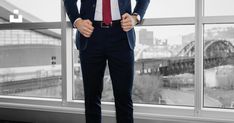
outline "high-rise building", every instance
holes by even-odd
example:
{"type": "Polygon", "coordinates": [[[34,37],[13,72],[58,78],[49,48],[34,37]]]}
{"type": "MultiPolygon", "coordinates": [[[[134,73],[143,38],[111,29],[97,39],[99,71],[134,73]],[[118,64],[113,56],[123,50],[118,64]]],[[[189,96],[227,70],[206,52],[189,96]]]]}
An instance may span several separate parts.
{"type": "Polygon", "coordinates": [[[148,31],[145,29],[141,29],[139,32],[139,43],[142,44],[151,46],[154,45],[154,40],[153,31],[148,31]]]}

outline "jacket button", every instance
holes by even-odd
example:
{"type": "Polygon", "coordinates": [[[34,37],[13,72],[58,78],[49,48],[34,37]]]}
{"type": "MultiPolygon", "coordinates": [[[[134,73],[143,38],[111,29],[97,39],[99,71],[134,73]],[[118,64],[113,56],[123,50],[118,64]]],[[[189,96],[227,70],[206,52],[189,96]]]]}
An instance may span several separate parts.
{"type": "Polygon", "coordinates": [[[94,4],[91,6],[94,8],[97,6],[94,4]]]}

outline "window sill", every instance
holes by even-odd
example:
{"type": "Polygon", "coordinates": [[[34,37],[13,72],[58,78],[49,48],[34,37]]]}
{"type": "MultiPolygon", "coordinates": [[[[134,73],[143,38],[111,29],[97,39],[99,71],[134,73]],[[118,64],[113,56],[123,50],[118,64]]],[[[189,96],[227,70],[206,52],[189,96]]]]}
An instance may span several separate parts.
{"type": "MultiPolygon", "coordinates": [[[[188,108],[168,106],[155,106],[150,108],[154,110],[158,110],[153,112],[147,111],[150,107],[151,106],[142,106],[144,105],[139,106],[139,104],[134,104],[134,118],[139,119],[151,120],[156,121],[160,120],[161,121],[172,121],[192,123],[201,122],[207,123],[208,122],[216,122],[229,123],[233,123],[234,119],[224,118],[220,118],[219,115],[223,112],[214,113],[216,112],[209,112],[213,115],[206,114],[205,111],[200,116],[188,115],[183,115],[183,113],[194,112],[188,108]],[[183,112],[186,111],[188,112],[183,112]]],[[[43,103],[39,104],[20,103],[4,102],[0,101],[0,108],[16,109],[27,110],[43,111],[47,112],[64,113],[80,114],[84,114],[84,110],[83,101],[76,101],[64,103],[63,104],[61,100],[52,100],[54,101],[49,100],[51,101],[45,103],[51,103],[54,105],[43,105],[43,103]]],[[[111,102],[102,102],[103,106],[102,115],[104,116],[111,117],[115,117],[115,113],[113,103],[111,102]]],[[[231,116],[232,112],[231,114],[228,114],[231,116]]]]}

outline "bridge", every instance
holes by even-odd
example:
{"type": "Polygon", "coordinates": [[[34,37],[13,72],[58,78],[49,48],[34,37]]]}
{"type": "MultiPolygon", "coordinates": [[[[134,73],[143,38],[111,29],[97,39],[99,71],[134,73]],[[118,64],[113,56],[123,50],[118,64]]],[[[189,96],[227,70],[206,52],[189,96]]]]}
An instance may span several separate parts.
{"type": "MultiPolygon", "coordinates": [[[[165,58],[147,59],[140,59],[136,61],[136,70],[137,68],[139,74],[156,74],[164,76],[176,75],[186,73],[194,73],[194,69],[195,45],[195,41],[193,41],[188,44],[174,57],[165,58]]],[[[234,46],[229,41],[225,40],[208,40],[210,41],[205,41],[204,46],[204,68],[207,69],[222,65],[234,64],[234,46]]]]}

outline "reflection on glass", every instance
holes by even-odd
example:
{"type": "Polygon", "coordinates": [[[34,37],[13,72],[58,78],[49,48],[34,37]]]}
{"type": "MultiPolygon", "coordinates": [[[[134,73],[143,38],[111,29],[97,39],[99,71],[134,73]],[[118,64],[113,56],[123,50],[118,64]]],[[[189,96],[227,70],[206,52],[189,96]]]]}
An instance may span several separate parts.
{"type": "Polygon", "coordinates": [[[61,98],[61,34],[56,32],[60,32],[60,29],[55,30],[49,30],[46,29],[42,30],[0,30],[0,91],[0,95],[11,96],[41,97],[46,98],[61,98]]]}
{"type": "Polygon", "coordinates": [[[230,15],[234,15],[234,6],[233,8],[234,1],[232,0],[204,0],[204,4],[205,4],[204,8],[205,8],[204,10],[205,16],[217,16],[230,15]]]}
{"type": "Polygon", "coordinates": [[[61,21],[61,1],[59,0],[15,0],[0,0],[0,12],[1,10],[0,19],[0,23],[9,23],[11,17],[11,22],[18,22],[22,16],[23,19],[21,20],[24,22],[48,22],[61,21]]]}
{"type": "MultiPolygon", "coordinates": [[[[151,0],[148,8],[145,15],[145,18],[157,18],[174,17],[190,17],[195,16],[195,0],[151,0]]],[[[136,1],[137,0],[131,0],[133,8],[134,8],[136,1]]]]}
{"type": "MultiPolygon", "coordinates": [[[[133,92],[133,101],[136,103],[149,104],[153,104],[193,106],[194,104],[194,25],[182,25],[180,26],[168,26],[146,27],[137,27],[136,30],[137,38],[135,50],[135,74],[133,92]]],[[[75,71],[73,87],[73,99],[84,99],[83,92],[83,87],[79,60],[78,52],[74,46],[74,71],[75,71]]],[[[104,79],[104,88],[102,96],[102,101],[113,101],[113,94],[112,89],[111,80],[109,76],[108,68],[107,68],[104,79]]]]}
{"type": "Polygon", "coordinates": [[[232,24],[208,24],[210,25],[205,25],[204,40],[204,95],[204,106],[206,107],[225,108],[234,108],[234,76],[233,78],[234,72],[234,45],[233,47],[234,41],[234,25],[232,24]]]}

